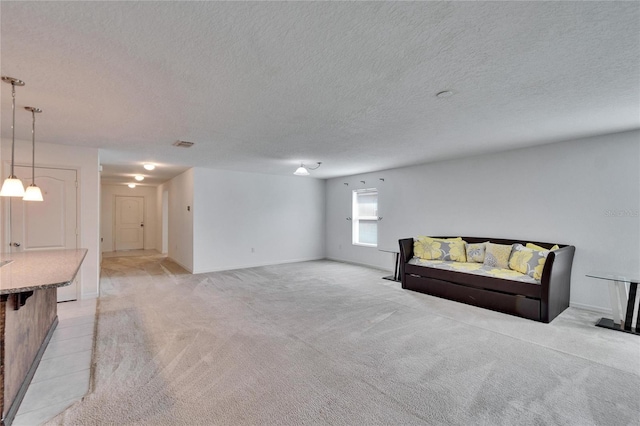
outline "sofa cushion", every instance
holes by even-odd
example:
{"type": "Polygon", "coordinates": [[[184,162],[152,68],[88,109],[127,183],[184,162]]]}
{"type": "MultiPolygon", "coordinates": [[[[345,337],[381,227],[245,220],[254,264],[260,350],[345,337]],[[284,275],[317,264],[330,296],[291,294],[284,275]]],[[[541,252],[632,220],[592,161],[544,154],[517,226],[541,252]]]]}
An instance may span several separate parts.
{"type": "Polygon", "coordinates": [[[485,251],[485,258],[483,264],[494,268],[503,269],[508,269],[509,259],[512,249],[512,245],[495,244],[487,241],[485,251]]]}
{"type": "Polygon", "coordinates": [[[509,261],[509,268],[513,270],[527,275],[539,281],[541,279],[544,266],[549,250],[536,250],[526,247],[521,244],[514,244],[509,261]]]}
{"type": "Polygon", "coordinates": [[[482,263],[484,262],[485,254],[485,249],[486,243],[477,243],[473,244],[467,243],[466,246],[466,254],[467,262],[471,262],[482,263]]]}
{"type": "Polygon", "coordinates": [[[432,268],[449,271],[454,271],[467,273],[475,275],[505,279],[531,284],[539,284],[539,282],[527,275],[513,270],[507,269],[496,268],[473,262],[462,263],[464,262],[454,262],[438,260],[426,260],[415,257],[407,262],[412,265],[422,266],[432,268]]]}
{"type": "Polygon", "coordinates": [[[461,262],[466,262],[466,254],[464,242],[460,237],[451,239],[431,238],[432,237],[420,236],[414,243],[414,255],[426,260],[449,260],[461,262]]]}

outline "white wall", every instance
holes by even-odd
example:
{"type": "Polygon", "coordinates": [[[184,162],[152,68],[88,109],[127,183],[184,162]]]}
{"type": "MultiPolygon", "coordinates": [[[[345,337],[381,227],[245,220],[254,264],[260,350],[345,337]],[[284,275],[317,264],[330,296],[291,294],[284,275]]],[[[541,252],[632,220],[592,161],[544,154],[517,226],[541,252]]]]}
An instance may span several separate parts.
{"type": "Polygon", "coordinates": [[[295,176],[280,176],[195,168],[194,221],[194,272],[204,272],[324,258],[325,202],[325,181],[295,176]]]}
{"type": "Polygon", "coordinates": [[[605,311],[609,310],[609,299],[606,282],[584,277],[587,272],[594,269],[640,273],[640,131],[633,131],[565,142],[481,156],[334,179],[327,181],[327,257],[382,267],[391,268],[390,256],[371,248],[351,246],[351,224],[344,219],[350,215],[350,192],[359,187],[379,187],[379,215],[384,218],[379,224],[379,247],[397,247],[397,239],[422,235],[457,235],[532,240],[576,245],[572,276],[571,305],[605,311]]]}
{"type": "MultiPolygon", "coordinates": [[[[79,196],[80,211],[79,215],[80,247],[87,248],[88,252],[80,271],[81,284],[80,295],[82,299],[94,298],[98,296],[100,245],[99,247],[100,196],[99,159],[98,149],[42,143],[36,143],[36,165],[41,167],[52,166],[78,170],[79,196]]],[[[31,141],[16,141],[16,165],[31,166],[31,141]]],[[[9,163],[11,156],[11,139],[2,139],[2,176],[6,177],[9,173],[9,163]]],[[[2,214],[6,214],[6,209],[3,205],[2,214]]],[[[2,220],[2,224],[6,224],[6,220],[2,220]]]]}
{"type": "MultiPolygon", "coordinates": [[[[190,169],[166,183],[158,187],[157,191],[168,190],[169,196],[169,245],[168,256],[190,272],[194,272],[194,225],[193,216],[194,194],[194,169],[190,169]]],[[[160,213],[158,222],[162,223],[162,216],[160,213]]]]}
{"type": "Polygon", "coordinates": [[[115,215],[115,196],[136,196],[144,198],[144,249],[158,249],[156,241],[157,230],[156,195],[156,187],[144,186],[137,186],[134,188],[129,188],[125,185],[101,185],[101,235],[102,241],[101,246],[103,252],[109,252],[114,251],[115,247],[114,221],[115,215]]]}
{"type": "MultiPolygon", "coordinates": [[[[163,219],[163,211],[162,207],[163,197],[163,192],[168,190],[168,183],[167,183],[156,186],[155,188],[156,194],[156,203],[154,208],[155,214],[155,221],[157,225],[155,229],[155,241],[158,242],[157,246],[157,250],[162,252],[162,243],[164,236],[162,227],[163,219]]],[[[162,254],[168,254],[168,249],[166,253],[162,254]]],[[[168,235],[166,237],[168,240],[168,235]]]]}

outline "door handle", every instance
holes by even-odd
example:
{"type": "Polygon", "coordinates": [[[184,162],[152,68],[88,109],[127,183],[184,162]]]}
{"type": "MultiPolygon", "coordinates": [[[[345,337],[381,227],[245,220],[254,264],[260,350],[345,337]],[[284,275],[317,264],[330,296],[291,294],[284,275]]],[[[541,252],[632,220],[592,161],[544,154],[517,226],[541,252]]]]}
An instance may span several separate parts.
{"type": "Polygon", "coordinates": [[[11,243],[9,244],[15,247],[19,247],[22,245],[18,242],[13,242],[15,243],[11,243]]]}

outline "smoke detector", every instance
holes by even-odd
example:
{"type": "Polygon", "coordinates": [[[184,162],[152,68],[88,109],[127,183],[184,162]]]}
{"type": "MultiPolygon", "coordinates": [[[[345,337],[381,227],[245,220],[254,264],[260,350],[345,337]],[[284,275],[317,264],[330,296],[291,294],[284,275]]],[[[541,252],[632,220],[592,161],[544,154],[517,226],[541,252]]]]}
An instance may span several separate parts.
{"type": "Polygon", "coordinates": [[[188,148],[192,147],[195,144],[192,142],[185,141],[179,140],[172,144],[177,147],[188,148]]]}

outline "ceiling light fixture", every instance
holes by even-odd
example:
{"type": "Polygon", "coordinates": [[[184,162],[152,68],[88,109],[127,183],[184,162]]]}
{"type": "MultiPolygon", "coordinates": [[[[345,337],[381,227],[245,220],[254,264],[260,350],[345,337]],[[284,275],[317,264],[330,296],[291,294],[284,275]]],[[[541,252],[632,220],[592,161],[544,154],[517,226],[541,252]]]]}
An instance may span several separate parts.
{"type": "Polygon", "coordinates": [[[136,181],[142,181],[146,178],[145,177],[141,175],[137,175],[134,177],[136,181]]]}
{"type": "Polygon", "coordinates": [[[20,179],[14,175],[14,168],[15,160],[14,162],[15,140],[15,86],[24,86],[25,82],[18,79],[6,76],[2,76],[1,79],[12,86],[12,132],[11,159],[11,169],[9,177],[4,182],[0,191],[0,196],[13,197],[24,197],[24,187],[20,179]]]}
{"type": "Polygon", "coordinates": [[[23,201],[43,201],[43,197],[42,193],[40,189],[35,183],[35,113],[42,113],[42,109],[34,107],[23,107],[32,113],[32,180],[31,184],[27,187],[23,197],[23,201]]]}
{"type": "Polygon", "coordinates": [[[312,168],[304,165],[302,162],[300,166],[294,173],[294,175],[301,176],[306,176],[310,175],[309,170],[315,170],[319,168],[322,163],[321,162],[317,162],[317,166],[312,168]]]}
{"type": "Polygon", "coordinates": [[[177,147],[188,148],[192,147],[194,144],[193,142],[178,140],[172,144],[177,147]]]}
{"type": "Polygon", "coordinates": [[[436,97],[442,99],[451,97],[454,93],[453,92],[448,90],[443,90],[445,91],[441,91],[436,94],[436,97]]]}
{"type": "Polygon", "coordinates": [[[128,187],[133,189],[134,188],[136,187],[136,184],[132,183],[130,183],[129,182],[128,187]]]}
{"type": "Polygon", "coordinates": [[[146,170],[150,171],[154,170],[156,166],[153,164],[149,163],[145,163],[143,166],[146,170]]]}

